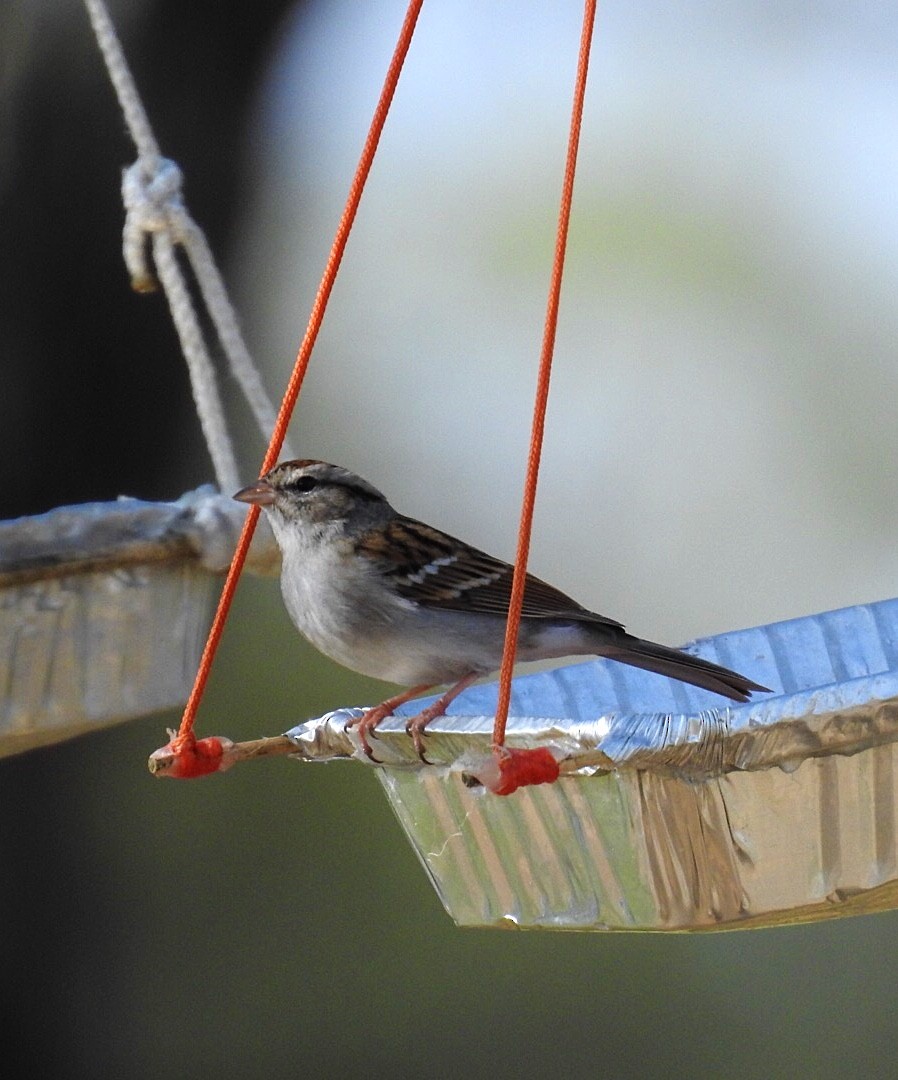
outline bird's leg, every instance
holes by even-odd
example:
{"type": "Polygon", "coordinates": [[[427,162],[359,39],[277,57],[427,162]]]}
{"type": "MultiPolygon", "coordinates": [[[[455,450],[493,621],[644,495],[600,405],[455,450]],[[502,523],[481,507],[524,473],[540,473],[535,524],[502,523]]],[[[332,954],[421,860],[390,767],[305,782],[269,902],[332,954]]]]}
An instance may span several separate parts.
{"type": "Polygon", "coordinates": [[[433,719],[444,714],[449,704],[478,678],[478,673],[469,673],[447,690],[443,695],[417,715],[409,719],[406,724],[406,732],[413,740],[416,751],[422,763],[429,764],[425,756],[423,738],[425,728],[433,719]]]}
{"type": "Polygon", "coordinates": [[[413,698],[422,695],[432,688],[432,684],[420,684],[390,698],[380,704],[368,710],[357,720],[348,722],[343,730],[355,729],[358,734],[365,754],[373,763],[380,763],[373,753],[367,738],[368,734],[372,733],[380,722],[393,714],[396,708],[413,698]]]}

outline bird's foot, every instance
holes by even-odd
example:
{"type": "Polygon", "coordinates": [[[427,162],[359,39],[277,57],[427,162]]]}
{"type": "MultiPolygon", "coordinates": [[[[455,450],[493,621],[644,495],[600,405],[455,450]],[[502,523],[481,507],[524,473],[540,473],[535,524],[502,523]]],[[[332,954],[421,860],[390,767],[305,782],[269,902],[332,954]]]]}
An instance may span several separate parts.
{"type": "Polygon", "coordinates": [[[390,698],[380,704],[366,711],[359,719],[350,721],[343,727],[346,732],[352,729],[358,734],[363,751],[369,760],[376,765],[383,762],[375,756],[368,740],[369,735],[376,737],[375,730],[382,721],[392,715],[399,706],[414,697],[422,695],[433,687],[429,684],[420,684],[390,698]]]}
{"type": "Polygon", "coordinates": [[[381,760],[375,756],[368,740],[369,735],[376,738],[375,730],[379,723],[392,714],[393,710],[387,702],[368,710],[359,719],[348,721],[344,726],[344,732],[354,729],[359,738],[363,752],[373,764],[382,764],[381,760]]]}
{"type": "Polygon", "coordinates": [[[444,707],[441,698],[432,705],[426,708],[420,713],[408,720],[405,726],[406,733],[411,737],[418,757],[423,764],[429,765],[434,764],[426,757],[424,739],[426,726],[435,718],[444,714],[444,707]]]}
{"type": "Polygon", "coordinates": [[[476,672],[465,676],[455,684],[434,702],[419,713],[408,720],[406,724],[406,732],[412,739],[418,756],[423,764],[434,764],[425,756],[424,736],[427,725],[436,718],[444,715],[450,703],[479,677],[476,672]]]}

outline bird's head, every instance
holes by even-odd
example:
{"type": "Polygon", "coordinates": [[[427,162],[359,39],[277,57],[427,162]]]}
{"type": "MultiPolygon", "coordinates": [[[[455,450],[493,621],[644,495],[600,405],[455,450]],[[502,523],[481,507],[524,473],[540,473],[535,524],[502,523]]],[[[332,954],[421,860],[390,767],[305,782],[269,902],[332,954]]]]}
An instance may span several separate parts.
{"type": "Polygon", "coordinates": [[[366,481],[345,468],[315,460],[294,460],[280,463],[256,482],[238,491],[233,497],[238,501],[257,504],[267,512],[276,533],[284,526],[322,526],[369,518],[373,521],[391,516],[393,512],[383,494],[366,481]]]}

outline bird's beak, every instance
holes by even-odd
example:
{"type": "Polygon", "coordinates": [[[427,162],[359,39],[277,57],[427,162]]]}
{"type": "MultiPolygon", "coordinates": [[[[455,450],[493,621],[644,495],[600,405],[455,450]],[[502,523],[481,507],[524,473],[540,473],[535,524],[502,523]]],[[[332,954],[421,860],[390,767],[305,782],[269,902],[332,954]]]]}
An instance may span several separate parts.
{"type": "Polygon", "coordinates": [[[237,501],[264,506],[270,505],[275,501],[277,493],[267,480],[261,478],[256,483],[243,488],[232,497],[237,501]]]}

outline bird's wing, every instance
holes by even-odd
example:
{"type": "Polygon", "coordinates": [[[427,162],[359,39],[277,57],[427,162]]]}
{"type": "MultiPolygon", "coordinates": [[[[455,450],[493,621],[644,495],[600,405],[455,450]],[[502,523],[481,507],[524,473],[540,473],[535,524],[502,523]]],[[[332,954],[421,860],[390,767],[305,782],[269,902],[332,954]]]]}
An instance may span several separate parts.
{"type": "MultiPolygon", "coordinates": [[[[402,597],[427,606],[462,611],[507,615],[511,592],[513,569],[511,565],[419,521],[399,516],[382,529],[375,530],[360,538],[359,547],[380,564],[386,577],[402,597]]],[[[522,616],[536,618],[568,618],[622,628],[620,623],[587,610],[559,590],[528,574],[526,580],[522,616]]]]}

